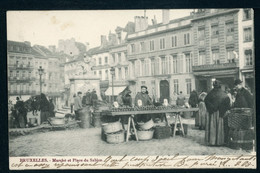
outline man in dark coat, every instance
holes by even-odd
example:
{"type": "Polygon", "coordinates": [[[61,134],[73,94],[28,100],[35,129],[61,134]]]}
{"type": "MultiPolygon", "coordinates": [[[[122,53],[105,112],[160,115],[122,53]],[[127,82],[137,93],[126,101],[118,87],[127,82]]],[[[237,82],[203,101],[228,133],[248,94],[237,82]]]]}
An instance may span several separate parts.
{"type": "Polygon", "coordinates": [[[47,121],[48,117],[49,119],[49,114],[50,106],[49,102],[46,96],[44,95],[46,94],[41,93],[40,108],[41,111],[40,116],[41,120],[41,124],[46,121],[47,121]]]}
{"type": "Polygon", "coordinates": [[[97,97],[96,91],[94,88],[91,94],[91,102],[94,107],[96,106],[98,99],[98,95],[97,97]]]}
{"type": "Polygon", "coordinates": [[[227,94],[223,91],[222,92],[220,81],[216,80],[213,84],[214,88],[209,92],[205,99],[205,105],[207,110],[209,114],[206,117],[206,118],[205,141],[207,145],[224,145],[227,141],[228,129],[226,129],[225,123],[223,117],[224,117],[227,110],[230,109],[230,100],[227,94]]]}
{"type": "Polygon", "coordinates": [[[237,108],[253,108],[254,100],[252,94],[246,89],[242,86],[242,81],[240,79],[236,79],[234,83],[235,87],[237,91],[236,100],[235,98],[234,107],[237,108]]]}
{"type": "Polygon", "coordinates": [[[126,90],[124,95],[123,96],[123,104],[127,106],[131,106],[130,107],[132,106],[132,102],[131,91],[130,90],[126,90]]]}
{"type": "Polygon", "coordinates": [[[50,117],[55,117],[55,112],[54,109],[55,111],[55,106],[53,102],[53,100],[51,97],[49,100],[50,105],[49,106],[49,113],[50,117]]]}
{"type": "Polygon", "coordinates": [[[196,91],[194,89],[190,94],[190,96],[188,102],[191,106],[192,108],[197,107],[199,102],[198,101],[198,95],[196,91]]]}
{"type": "Polygon", "coordinates": [[[16,112],[15,116],[16,114],[15,120],[16,118],[16,124],[17,122],[18,127],[22,128],[26,127],[27,123],[27,111],[25,107],[24,102],[21,100],[19,99],[21,98],[17,97],[16,100],[17,101],[15,105],[14,104],[14,108],[16,112]]]}

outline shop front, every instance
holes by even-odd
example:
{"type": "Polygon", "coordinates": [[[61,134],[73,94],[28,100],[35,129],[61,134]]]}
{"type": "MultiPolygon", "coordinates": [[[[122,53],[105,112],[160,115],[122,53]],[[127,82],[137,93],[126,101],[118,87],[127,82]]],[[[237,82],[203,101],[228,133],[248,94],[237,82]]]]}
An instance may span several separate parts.
{"type": "Polygon", "coordinates": [[[195,81],[196,89],[199,92],[208,92],[212,89],[214,80],[220,80],[222,84],[222,88],[224,91],[227,87],[228,88],[232,89],[234,86],[234,80],[238,78],[239,78],[239,71],[237,66],[236,63],[227,63],[223,64],[213,64],[207,65],[193,66],[193,72],[195,77],[195,81]]]}

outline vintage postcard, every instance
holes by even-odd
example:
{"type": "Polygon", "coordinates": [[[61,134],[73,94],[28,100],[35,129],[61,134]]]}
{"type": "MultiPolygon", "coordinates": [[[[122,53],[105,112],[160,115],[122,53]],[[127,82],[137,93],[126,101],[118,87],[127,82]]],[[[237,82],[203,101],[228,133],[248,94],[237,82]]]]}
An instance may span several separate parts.
{"type": "Polygon", "coordinates": [[[68,169],[197,169],[204,168],[221,169],[225,168],[256,169],[255,90],[255,82],[254,13],[253,9],[224,8],[226,9],[196,9],[116,10],[46,11],[7,11],[8,112],[9,132],[9,170],[68,169]]]}

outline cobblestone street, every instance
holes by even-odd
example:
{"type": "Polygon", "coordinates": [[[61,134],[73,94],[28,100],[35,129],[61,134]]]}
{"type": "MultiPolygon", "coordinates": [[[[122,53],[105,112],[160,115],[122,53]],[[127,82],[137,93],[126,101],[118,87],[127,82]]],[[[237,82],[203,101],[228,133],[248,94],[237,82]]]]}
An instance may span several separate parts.
{"type": "Polygon", "coordinates": [[[9,153],[11,157],[14,156],[87,156],[126,155],[173,155],[178,153],[182,155],[205,155],[212,154],[223,155],[227,154],[231,155],[248,154],[248,152],[243,150],[235,150],[225,147],[210,147],[203,144],[205,131],[196,129],[193,124],[189,124],[188,135],[185,137],[177,136],[166,139],[159,140],[157,139],[153,139],[149,141],[138,141],[130,140],[127,144],[126,142],[118,144],[109,144],[101,140],[101,132],[100,128],[81,129],[79,128],[69,130],[47,131],[37,132],[23,136],[15,137],[10,137],[9,153]]]}

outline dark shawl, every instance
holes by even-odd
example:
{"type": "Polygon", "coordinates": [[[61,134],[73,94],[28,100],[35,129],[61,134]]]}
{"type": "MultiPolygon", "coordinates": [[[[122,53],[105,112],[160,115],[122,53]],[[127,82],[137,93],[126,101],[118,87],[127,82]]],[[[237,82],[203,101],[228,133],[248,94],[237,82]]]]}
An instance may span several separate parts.
{"type": "Polygon", "coordinates": [[[230,100],[228,96],[225,92],[220,89],[222,88],[214,88],[209,92],[204,101],[205,101],[205,103],[207,110],[209,113],[210,114],[215,113],[213,112],[219,111],[220,116],[224,116],[225,112],[230,109],[230,100]]]}
{"type": "Polygon", "coordinates": [[[252,95],[247,89],[243,88],[240,90],[238,90],[238,92],[236,96],[235,102],[234,103],[234,107],[239,108],[253,108],[253,104],[255,102],[253,102],[254,100],[252,95]]]}

